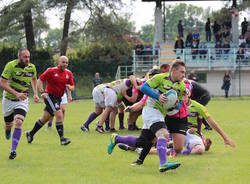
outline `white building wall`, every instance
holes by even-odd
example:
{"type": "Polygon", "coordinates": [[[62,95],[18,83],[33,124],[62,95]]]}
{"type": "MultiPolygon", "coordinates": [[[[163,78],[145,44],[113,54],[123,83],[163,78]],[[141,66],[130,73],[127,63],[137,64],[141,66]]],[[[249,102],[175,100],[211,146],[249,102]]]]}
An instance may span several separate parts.
{"type": "MultiPolygon", "coordinates": [[[[238,96],[240,92],[242,96],[250,95],[250,71],[241,71],[240,76],[238,71],[234,72],[236,73],[231,72],[230,74],[232,79],[230,88],[229,93],[230,96],[238,96]],[[239,80],[239,75],[241,80],[241,84],[239,81],[239,80]],[[241,86],[241,90],[239,90],[239,86],[241,86]]],[[[224,71],[208,71],[207,74],[207,83],[201,83],[201,85],[207,88],[210,92],[212,96],[224,96],[224,90],[221,90],[222,83],[223,81],[224,71]]]]}

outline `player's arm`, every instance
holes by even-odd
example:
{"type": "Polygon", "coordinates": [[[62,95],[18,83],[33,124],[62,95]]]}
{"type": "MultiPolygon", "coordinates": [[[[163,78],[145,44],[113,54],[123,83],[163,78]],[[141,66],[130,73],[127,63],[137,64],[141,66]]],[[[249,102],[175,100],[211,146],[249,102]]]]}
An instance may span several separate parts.
{"type": "Polygon", "coordinates": [[[25,93],[20,93],[18,92],[9,85],[9,80],[11,77],[13,69],[11,65],[9,64],[7,64],[4,69],[0,79],[0,86],[6,91],[14,95],[20,100],[25,100],[27,98],[27,94],[25,93]]]}
{"type": "Polygon", "coordinates": [[[34,103],[35,101],[36,103],[39,102],[38,92],[37,87],[37,79],[35,75],[34,75],[31,81],[32,88],[34,96],[33,94],[34,103]]]}
{"type": "Polygon", "coordinates": [[[70,91],[73,91],[75,87],[74,86],[73,74],[71,73],[70,72],[70,76],[68,84],[66,84],[66,89],[70,91]]]}
{"type": "MultiPolygon", "coordinates": [[[[121,91],[122,95],[123,96],[129,101],[133,103],[136,102],[136,101],[138,94],[138,90],[137,92],[133,92],[133,89],[132,92],[132,96],[131,97],[127,95],[127,90],[125,89],[121,91]]],[[[135,88],[134,86],[133,88],[135,88]]]]}
{"type": "Polygon", "coordinates": [[[215,131],[216,129],[217,134],[218,132],[224,140],[224,143],[227,145],[229,145],[234,148],[236,146],[233,140],[231,140],[228,136],[220,127],[216,122],[210,115],[207,120],[207,122],[215,131]]]}
{"type": "Polygon", "coordinates": [[[72,95],[71,90],[70,90],[67,88],[66,87],[67,95],[68,102],[72,102],[72,95]]]}
{"type": "Polygon", "coordinates": [[[161,80],[160,81],[161,77],[159,73],[158,75],[156,75],[152,78],[150,79],[141,86],[140,90],[146,95],[150,97],[160,101],[162,103],[166,103],[167,101],[167,99],[164,94],[161,94],[153,90],[152,88],[154,88],[158,86],[160,84],[161,80]]]}
{"type": "Polygon", "coordinates": [[[131,75],[130,74],[129,79],[134,87],[136,87],[136,89],[139,89],[139,87],[137,83],[136,78],[134,75],[131,75]]]}

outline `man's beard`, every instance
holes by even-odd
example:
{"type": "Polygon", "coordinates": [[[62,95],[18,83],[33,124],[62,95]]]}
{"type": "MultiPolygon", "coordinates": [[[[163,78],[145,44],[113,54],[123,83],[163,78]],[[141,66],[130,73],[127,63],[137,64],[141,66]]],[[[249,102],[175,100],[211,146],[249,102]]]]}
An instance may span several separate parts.
{"type": "Polygon", "coordinates": [[[21,67],[25,67],[28,66],[28,62],[26,62],[21,59],[19,63],[19,64],[21,67]]]}

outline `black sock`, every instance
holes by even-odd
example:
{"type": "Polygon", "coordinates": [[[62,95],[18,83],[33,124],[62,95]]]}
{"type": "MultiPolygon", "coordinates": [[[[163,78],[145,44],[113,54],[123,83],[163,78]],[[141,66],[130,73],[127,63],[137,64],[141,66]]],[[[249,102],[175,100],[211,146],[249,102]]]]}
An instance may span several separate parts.
{"type": "Polygon", "coordinates": [[[11,134],[11,130],[5,130],[6,135],[7,135],[11,134]]]}
{"type": "Polygon", "coordinates": [[[140,152],[139,160],[143,163],[146,157],[150,151],[152,146],[152,143],[150,143],[146,145],[143,147],[141,154],[140,152]]]}
{"type": "Polygon", "coordinates": [[[33,128],[30,132],[30,135],[33,137],[39,129],[43,127],[43,125],[41,121],[39,119],[35,124],[33,128]]]}
{"type": "Polygon", "coordinates": [[[64,134],[63,123],[61,122],[56,122],[56,127],[58,134],[60,138],[63,138],[64,134]]]}

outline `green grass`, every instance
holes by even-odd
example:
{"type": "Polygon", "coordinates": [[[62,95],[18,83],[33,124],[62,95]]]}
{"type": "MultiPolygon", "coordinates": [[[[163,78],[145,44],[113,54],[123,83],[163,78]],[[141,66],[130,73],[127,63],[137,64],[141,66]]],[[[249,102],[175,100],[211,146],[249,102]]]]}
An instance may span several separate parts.
{"type": "MultiPolygon", "coordinates": [[[[89,183],[94,184],[111,183],[144,184],[151,183],[158,184],[162,183],[187,184],[215,183],[222,184],[236,183],[239,184],[249,183],[250,179],[250,136],[249,132],[250,124],[250,106],[249,99],[239,100],[235,99],[231,100],[215,99],[209,103],[208,107],[210,113],[218,122],[221,126],[235,142],[237,147],[234,149],[224,146],[223,141],[214,131],[210,132],[204,132],[205,136],[209,136],[213,141],[211,148],[204,156],[184,156],[175,158],[174,161],[180,161],[183,165],[176,170],[163,173],[158,172],[159,163],[157,155],[151,155],[146,158],[143,166],[139,167],[133,167],[129,164],[137,159],[137,153],[125,152],[116,148],[110,157],[107,153],[107,145],[109,141],[110,134],[101,135],[94,132],[95,122],[91,123],[91,132],[87,134],[80,131],[80,126],[94,108],[92,101],[88,100],[74,102],[68,105],[65,123],[65,136],[71,138],[72,142],[70,145],[64,147],[59,144],[59,139],[55,127],[50,131],[45,131],[45,128],[41,129],[36,136],[32,144],[27,144],[24,132],[17,151],[17,156],[15,160],[9,160],[8,157],[11,145],[11,141],[5,141],[3,123],[0,129],[0,183],[6,184],[39,183],[44,184],[51,183],[81,183],[85,184],[89,183]]],[[[24,123],[23,130],[30,130],[33,126],[35,121],[40,117],[44,105],[31,103],[29,112],[24,123]]],[[[130,134],[122,130],[121,134],[130,134]]],[[[137,122],[142,125],[141,119],[137,122]]],[[[133,134],[138,135],[139,132],[133,134]]],[[[2,114],[0,118],[3,119],[2,114]]]]}

